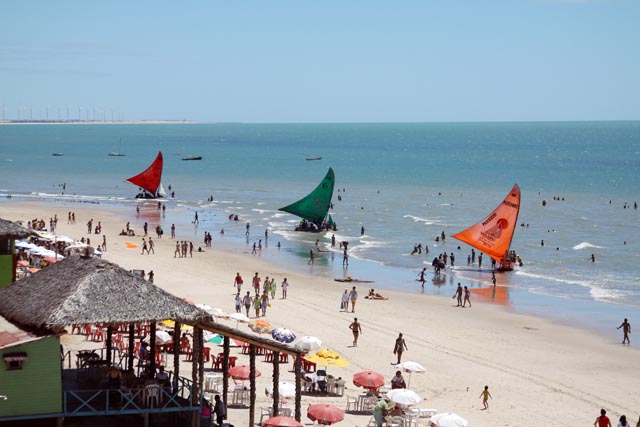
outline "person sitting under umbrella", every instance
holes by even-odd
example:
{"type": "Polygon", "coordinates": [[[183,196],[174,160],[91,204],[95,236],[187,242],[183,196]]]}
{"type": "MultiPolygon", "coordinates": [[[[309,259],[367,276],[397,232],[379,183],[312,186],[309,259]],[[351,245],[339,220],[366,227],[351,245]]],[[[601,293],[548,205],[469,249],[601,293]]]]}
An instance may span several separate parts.
{"type": "Polygon", "coordinates": [[[376,422],[376,427],[382,427],[382,423],[384,418],[388,413],[389,407],[390,409],[391,402],[390,398],[386,396],[378,402],[375,406],[373,410],[373,416],[376,422]]]}
{"type": "Polygon", "coordinates": [[[393,389],[397,389],[401,388],[404,389],[406,388],[406,384],[404,379],[400,370],[398,370],[395,375],[391,380],[391,388],[393,389]]]}

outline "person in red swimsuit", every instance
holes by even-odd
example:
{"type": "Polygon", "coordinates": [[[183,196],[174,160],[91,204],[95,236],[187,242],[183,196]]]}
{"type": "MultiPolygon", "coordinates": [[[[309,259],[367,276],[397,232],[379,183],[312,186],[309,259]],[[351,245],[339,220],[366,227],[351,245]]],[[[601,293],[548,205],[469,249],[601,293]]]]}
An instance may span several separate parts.
{"type": "Polygon", "coordinates": [[[611,427],[611,423],[609,419],[606,415],[606,411],[605,409],[601,409],[600,413],[602,414],[598,417],[597,417],[594,423],[594,427],[611,427]]]}

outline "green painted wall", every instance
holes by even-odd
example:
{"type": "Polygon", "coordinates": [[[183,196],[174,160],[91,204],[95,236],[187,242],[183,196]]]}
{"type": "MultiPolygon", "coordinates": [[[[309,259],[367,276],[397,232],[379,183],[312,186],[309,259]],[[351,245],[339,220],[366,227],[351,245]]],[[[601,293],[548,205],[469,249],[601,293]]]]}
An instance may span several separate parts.
{"type": "Polygon", "coordinates": [[[8,287],[13,281],[14,274],[15,270],[14,259],[15,244],[13,240],[8,241],[3,239],[4,240],[0,240],[0,245],[5,249],[0,249],[0,288],[8,287]]]}
{"type": "Polygon", "coordinates": [[[24,362],[22,370],[6,370],[4,361],[0,359],[0,394],[8,396],[7,401],[0,400],[0,421],[4,417],[41,414],[58,413],[62,411],[62,396],[60,346],[59,338],[56,336],[13,347],[0,350],[0,358],[3,353],[26,352],[28,356],[28,360],[24,362]]]}

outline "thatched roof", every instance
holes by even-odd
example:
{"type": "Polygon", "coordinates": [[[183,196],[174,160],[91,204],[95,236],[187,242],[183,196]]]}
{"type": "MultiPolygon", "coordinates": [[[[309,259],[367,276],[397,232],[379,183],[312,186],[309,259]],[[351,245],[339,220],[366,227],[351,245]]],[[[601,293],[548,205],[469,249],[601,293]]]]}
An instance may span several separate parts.
{"type": "Polygon", "coordinates": [[[171,319],[192,324],[208,319],[209,314],[130,273],[117,265],[97,258],[86,258],[76,255],[58,262],[4,289],[0,289],[0,315],[24,327],[37,330],[44,328],[59,330],[71,324],[112,323],[133,323],[171,319]]]}
{"type": "Polygon", "coordinates": [[[33,234],[30,230],[11,221],[0,218],[0,239],[20,239],[25,238],[33,234]]]}

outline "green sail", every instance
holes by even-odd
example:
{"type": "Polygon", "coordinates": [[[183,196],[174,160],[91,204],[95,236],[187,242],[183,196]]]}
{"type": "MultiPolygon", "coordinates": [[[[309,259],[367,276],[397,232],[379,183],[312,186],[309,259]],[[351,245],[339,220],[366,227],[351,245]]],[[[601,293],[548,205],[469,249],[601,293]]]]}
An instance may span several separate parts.
{"type": "Polygon", "coordinates": [[[279,209],[280,211],[284,211],[293,214],[321,227],[324,221],[330,206],[331,201],[334,188],[335,178],[333,169],[329,168],[328,172],[320,184],[308,195],[302,199],[294,203],[279,209]]]}

